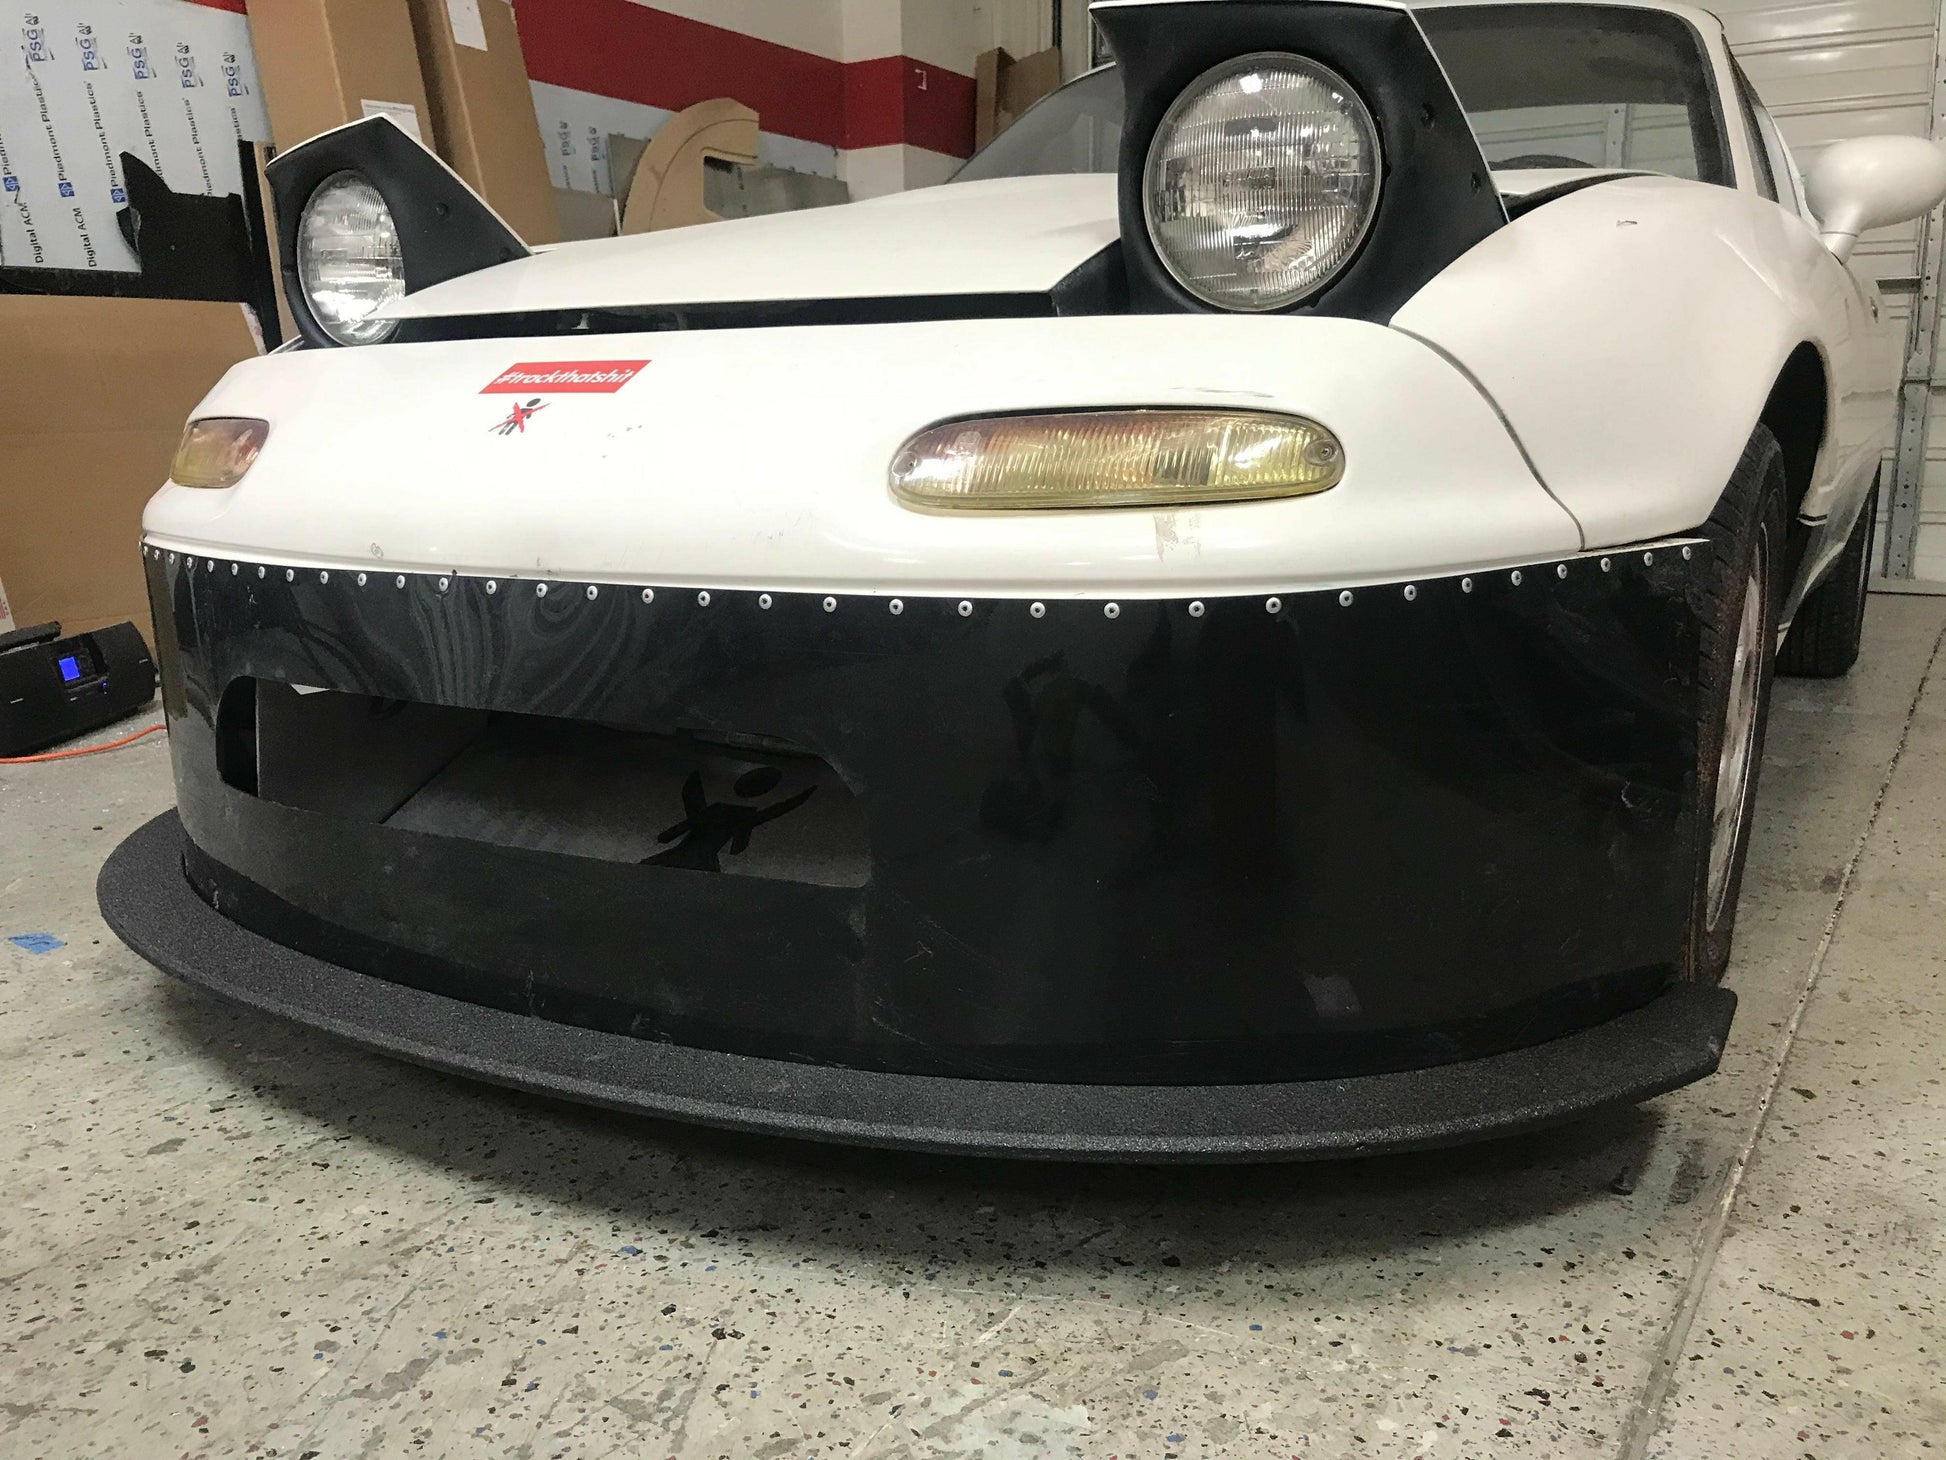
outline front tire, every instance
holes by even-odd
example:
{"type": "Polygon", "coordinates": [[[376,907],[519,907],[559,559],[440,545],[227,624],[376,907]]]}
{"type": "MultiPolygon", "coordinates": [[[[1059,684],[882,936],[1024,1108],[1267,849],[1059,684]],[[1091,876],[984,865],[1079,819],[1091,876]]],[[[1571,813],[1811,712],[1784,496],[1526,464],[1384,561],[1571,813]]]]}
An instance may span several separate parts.
{"type": "Polygon", "coordinates": [[[1771,693],[1785,534],[1785,481],[1780,450],[1768,427],[1757,427],[1702,535],[1708,542],[1700,654],[1695,815],[1698,832],[1692,903],[1680,974],[1691,981],[1717,982],[1727,966],[1749,838],[1771,693]]]}
{"type": "Polygon", "coordinates": [[[1870,567],[1870,543],[1880,489],[1875,482],[1842,551],[1822,583],[1803,600],[1777,658],[1777,672],[1792,676],[1822,678],[1843,676],[1858,659],[1866,607],[1870,567]]]}

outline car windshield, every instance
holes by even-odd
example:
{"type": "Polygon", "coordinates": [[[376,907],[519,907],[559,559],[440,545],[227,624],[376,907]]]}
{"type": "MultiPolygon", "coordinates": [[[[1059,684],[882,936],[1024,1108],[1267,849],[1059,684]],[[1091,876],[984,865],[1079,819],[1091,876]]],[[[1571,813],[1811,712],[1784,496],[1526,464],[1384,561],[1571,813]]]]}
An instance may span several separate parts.
{"type": "Polygon", "coordinates": [[[1570,5],[1483,6],[1421,9],[1418,17],[1458,93],[1490,165],[1496,168],[1620,167],[1726,184],[1731,181],[1721,120],[1700,39],[1688,22],[1669,13],[1622,7],[1570,5]]]}
{"type": "Polygon", "coordinates": [[[1124,108],[1124,90],[1119,70],[1111,66],[1098,69],[1064,86],[1035,104],[962,167],[953,180],[967,181],[1001,177],[1115,172],[1117,167],[1124,108]]]}
{"type": "MultiPolygon", "coordinates": [[[[1416,13],[1458,93],[1489,163],[1497,169],[1614,167],[1657,172],[1725,185],[1732,181],[1722,123],[1700,38],[1686,21],[1668,13],[1616,6],[1521,4],[1425,8],[1416,13]]],[[[1040,101],[964,166],[955,179],[1116,171],[1125,100],[1119,71],[1111,65],[1087,74],[1040,101]]]]}

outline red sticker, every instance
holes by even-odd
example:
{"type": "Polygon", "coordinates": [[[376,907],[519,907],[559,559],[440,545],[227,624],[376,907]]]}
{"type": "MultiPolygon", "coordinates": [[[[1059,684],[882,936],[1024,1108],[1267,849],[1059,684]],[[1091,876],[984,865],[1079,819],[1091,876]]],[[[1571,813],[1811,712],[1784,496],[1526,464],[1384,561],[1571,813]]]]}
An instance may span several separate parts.
{"type": "Polygon", "coordinates": [[[650,362],[646,360],[584,360],[580,361],[522,362],[509,366],[482,390],[482,394],[549,393],[613,393],[626,384],[650,362]]]}

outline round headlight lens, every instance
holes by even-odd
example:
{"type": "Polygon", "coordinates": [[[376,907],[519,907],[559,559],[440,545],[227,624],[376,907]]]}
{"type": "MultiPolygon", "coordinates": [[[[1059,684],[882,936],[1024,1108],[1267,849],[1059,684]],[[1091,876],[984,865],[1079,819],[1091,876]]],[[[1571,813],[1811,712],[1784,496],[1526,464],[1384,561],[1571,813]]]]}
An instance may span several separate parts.
{"type": "Polygon", "coordinates": [[[1342,269],[1357,250],[1377,209],[1381,159],[1376,127],[1366,106],[1342,77],[1314,61],[1287,54],[1255,54],[1225,62],[1191,84],[1167,111],[1151,143],[1143,182],[1149,234],[1165,266],[1182,286],[1203,302],[1238,311],[1272,311],[1312,295],[1342,269]]]}
{"type": "Polygon", "coordinates": [[[396,330],[396,321],[372,319],[373,311],[404,294],[404,277],[398,231],[380,193],[360,175],[346,170],[327,178],[313,193],[299,218],[296,253],[299,283],[313,317],[326,333],[343,345],[381,342],[396,330]]]}

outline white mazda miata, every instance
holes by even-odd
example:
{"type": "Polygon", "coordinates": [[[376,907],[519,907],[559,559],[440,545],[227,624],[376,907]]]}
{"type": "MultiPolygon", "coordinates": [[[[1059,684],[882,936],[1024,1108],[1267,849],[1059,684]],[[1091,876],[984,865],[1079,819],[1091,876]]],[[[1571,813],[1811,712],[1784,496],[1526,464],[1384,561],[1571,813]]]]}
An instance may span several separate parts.
{"type": "Polygon", "coordinates": [[[1714,1070],[1736,1000],[1723,988],[1773,671],[1841,674],[1858,653],[1875,476],[1890,422],[1898,356],[1874,289],[1846,266],[1861,232],[1922,214],[1946,196],[1946,155],[1915,137],[1840,141],[1802,177],[1709,15],[1677,5],[1099,0],[1116,61],[1045,98],[944,186],[835,208],[531,251],[438,160],[382,118],[323,134],[271,164],[286,291],[304,340],[233,369],[199,407],[143,526],[180,807],[130,838],[103,869],[103,910],[132,946],[180,977],[408,1058],[575,1098],[721,1125],[929,1148],[1147,1159],[1287,1156],[1452,1142],[1648,1097],[1714,1070]]]}

